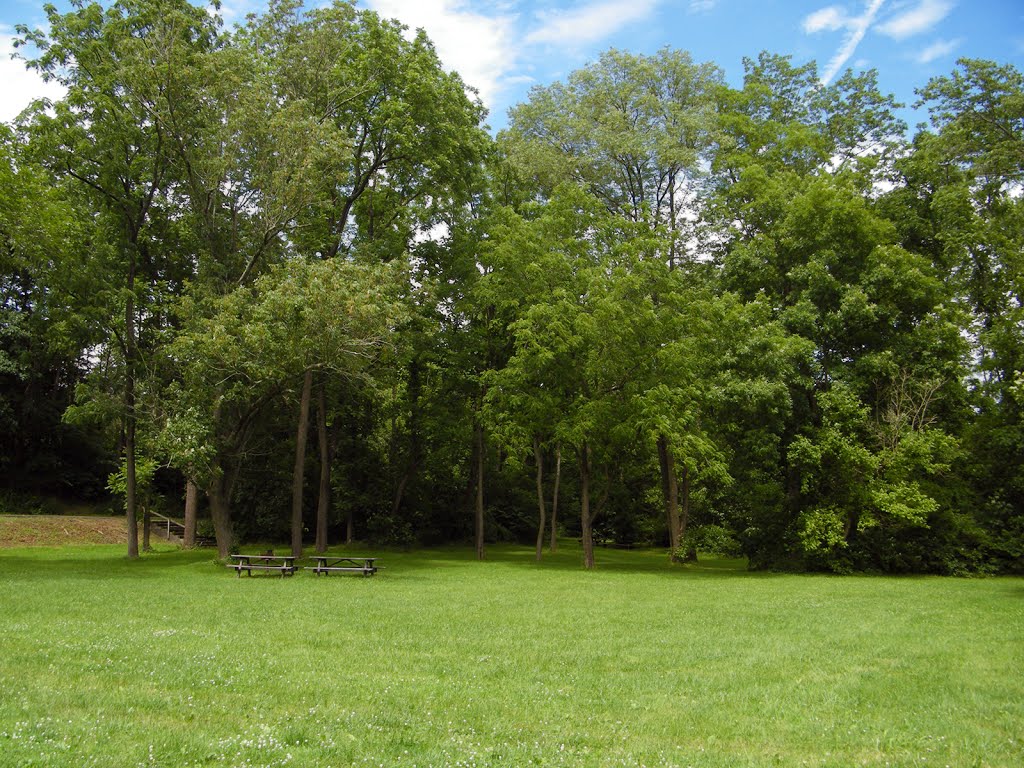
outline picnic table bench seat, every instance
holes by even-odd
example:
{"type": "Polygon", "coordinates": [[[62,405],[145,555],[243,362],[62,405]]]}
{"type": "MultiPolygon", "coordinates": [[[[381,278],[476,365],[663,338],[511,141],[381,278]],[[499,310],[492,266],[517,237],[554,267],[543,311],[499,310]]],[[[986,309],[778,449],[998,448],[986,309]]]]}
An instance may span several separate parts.
{"type": "Polygon", "coordinates": [[[314,557],[318,563],[314,566],[307,566],[307,570],[311,570],[316,575],[327,575],[338,572],[342,573],[346,572],[361,573],[366,577],[375,574],[379,567],[375,565],[376,557],[349,557],[334,555],[318,555],[314,557]]]}

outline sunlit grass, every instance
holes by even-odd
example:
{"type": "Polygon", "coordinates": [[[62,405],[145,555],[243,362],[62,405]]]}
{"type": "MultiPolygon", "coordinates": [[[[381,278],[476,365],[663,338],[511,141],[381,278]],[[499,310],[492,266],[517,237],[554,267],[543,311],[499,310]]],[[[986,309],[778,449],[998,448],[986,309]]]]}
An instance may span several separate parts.
{"type": "Polygon", "coordinates": [[[376,576],[241,577],[212,562],[209,552],[159,551],[131,564],[116,547],[0,551],[0,766],[464,766],[468,765],[719,766],[1024,766],[1024,580],[791,576],[748,573],[724,562],[670,568],[661,553],[601,551],[596,572],[580,570],[578,552],[570,549],[537,567],[527,549],[495,548],[483,564],[460,548],[411,553],[377,552],[385,569],[376,576]]]}

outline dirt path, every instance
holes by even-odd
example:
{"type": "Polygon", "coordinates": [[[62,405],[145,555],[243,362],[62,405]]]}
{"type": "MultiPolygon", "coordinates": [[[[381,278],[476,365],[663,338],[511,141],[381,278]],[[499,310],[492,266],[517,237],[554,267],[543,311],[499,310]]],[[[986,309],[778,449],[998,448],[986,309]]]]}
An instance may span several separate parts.
{"type": "Polygon", "coordinates": [[[125,542],[127,537],[125,517],[27,515],[19,516],[0,515],[0,548],[31,546],[51,546],[93,544],[115,544],[125,542]]]}

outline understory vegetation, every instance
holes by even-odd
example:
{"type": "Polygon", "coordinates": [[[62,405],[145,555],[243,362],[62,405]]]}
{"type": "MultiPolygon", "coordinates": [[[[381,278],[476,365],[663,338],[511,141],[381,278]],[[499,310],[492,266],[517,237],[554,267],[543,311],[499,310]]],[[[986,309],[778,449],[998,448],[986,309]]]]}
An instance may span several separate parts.
{"type": "Polygon", "coordinates": [[[49,5],[47,29],[19,28],[19,48],[29,66],[67,89],[61,101],[36,104],[0,131],[0,432],[10,437],[0,457],[0,485],[12,500],[50,496],[93,502],[115,492],[126,510],[128,555],[139,556],[139,525],[151,511],[172,514],[216,539],[221,557],[247,541],[290,540],[293,551],[356,540],[407,546],[472,542],[479,559],[497,542],[532,543],[540,560],[560,535],[580,542],[584,566],[596,565],[595,546],[657,545],[688,561],[705,543],[744,556],[754,569],[953,574],[1024,572],[1024,194],[1024,78],[1014,66],[968,58],[918,90],[932,123],[910,133],[869,70],[821,83],[816,66],[765,52],[746,60],[743,84],[732,88],[717,65],[668,48],[647,56],[612,50],[560,82],[536,87],[495,138],[473,89],[442,67],[429,39],[344,0],[313,8],[281,0],[229,30],[214,12],[182,0],[117,0],[103,6],[82,0],[65,13],[49,5]]]}

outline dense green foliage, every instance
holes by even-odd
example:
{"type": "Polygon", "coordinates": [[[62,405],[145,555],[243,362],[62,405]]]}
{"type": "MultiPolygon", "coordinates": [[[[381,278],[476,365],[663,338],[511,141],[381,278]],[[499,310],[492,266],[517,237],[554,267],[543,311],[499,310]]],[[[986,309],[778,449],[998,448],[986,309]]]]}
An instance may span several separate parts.
{"type": "Polygon", "coordinates": [[[658,552],[607,552],[595,573],[579,570],[579,547],[563,541],[563,551],[538,566],[529,547],[494,546],[488,564],[475,562],[472,548],[380,553],[384,567],[376,576],[237,577],[206,554],[167,549],[130,564],[119,547],[5,550],[1,559],[0,686],[0,754],[5,765],[43,766],[350,765],[747,766],[1019,765],[1023,759],[1024,681],[1019,674],[1024,616],[1020,580],[803,576],[745,572],[740,561],[712,561],[672,568],[658,552]]]}
{"type": "Polygon", "coordinates": [[[180,506],[186,482],[202,490],[222,555],[246,538],[291,538],[292,547],[356,537],[401,544],[475,540],[479,557],[494,540],[550,541],[558,531],[582,538],[585,566],[593,566],[596,542],[659,544],[686,560],[703,536],[740,548],[755,567],[955,573],[1024,570],[1024,195],[1024,77],[1013,67],[969,59],[919,90],[933,124],[909,139],[871,71],[821,85],[815,67],[765,53],[747,62],[743,86],[731,89],[716,66],[667,48],[650,57],[611,50],[561,83],[536,88],[495,140],[483,130],[484,109],[459,77],[444,71],[429,40],[344,0],[314,10],[283,0],[233,30],[184,0],[120,0],[106,7],[79,1],[64,15],[50,7],[47,31],[20,30],[28,64],[67,87],[64,100],[34,106],[0,136],[0,424],[16,438],[0,463],[5,488],[36,491],[96,494],[113,470],[128,509],[180,506]]]}

